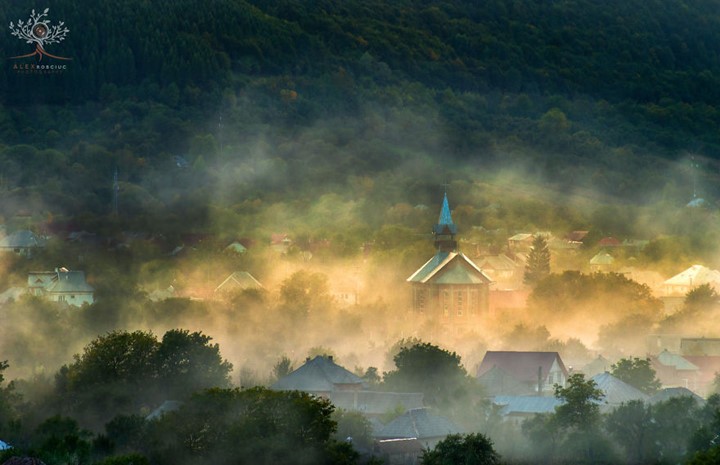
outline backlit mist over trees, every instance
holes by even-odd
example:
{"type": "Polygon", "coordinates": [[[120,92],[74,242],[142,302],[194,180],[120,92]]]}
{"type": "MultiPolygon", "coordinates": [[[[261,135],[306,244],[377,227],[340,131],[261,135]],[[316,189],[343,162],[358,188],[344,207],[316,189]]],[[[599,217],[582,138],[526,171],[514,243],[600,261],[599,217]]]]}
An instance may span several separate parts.
{"type": "Polygon", "coordinates": [[[720,138],[720,11],[712,1],[470,1],[200,0],[97,2],[47,0],[46,4],[1,3],[4,64],[0,67],[0,464],[67,465],[290,464],[715,463],[720,455],[720,209],[720,138]],[[24,27],[34,35],[21,40],[10,32],[24,27]],[[62,40],[49,40],[62,21],[62,40]],[[496,365],[481,368],[489,353],[496,365]]]}

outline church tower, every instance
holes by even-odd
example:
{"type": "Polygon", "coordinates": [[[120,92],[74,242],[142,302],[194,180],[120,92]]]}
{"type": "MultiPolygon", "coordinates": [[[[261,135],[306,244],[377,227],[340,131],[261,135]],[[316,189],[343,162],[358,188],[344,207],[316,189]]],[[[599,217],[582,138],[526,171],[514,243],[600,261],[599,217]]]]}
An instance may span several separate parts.
{"type": "Polygon", "coordinates": [[[452,219],[447,194],[445,192],[438,221],[433,227],[433,234],[436,254],[407,279],[412,288],[412,308],[414,313],[424,315],[438,322],[440,326],[458,329],[470,329],[478,323],[478,318],[488,312],[489,286],[492,281],[470,258],[459,252],[456,237],[458,230],[452,219]]]}

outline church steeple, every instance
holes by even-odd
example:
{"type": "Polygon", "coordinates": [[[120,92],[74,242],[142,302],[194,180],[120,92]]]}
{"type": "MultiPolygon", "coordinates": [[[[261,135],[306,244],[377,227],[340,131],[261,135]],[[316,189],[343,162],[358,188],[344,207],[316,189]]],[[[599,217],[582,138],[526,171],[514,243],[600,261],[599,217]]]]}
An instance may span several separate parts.
{"type": "Polygon", "coordinates": [[[457,233],[457,226],[453,223],[447,195],[447,193],[445,193],[438,222],[433,228],[433,234],[435,238],[435,246],[439,252],[454,252],[457,248],[457,243],[454,238],[457,233]]]}

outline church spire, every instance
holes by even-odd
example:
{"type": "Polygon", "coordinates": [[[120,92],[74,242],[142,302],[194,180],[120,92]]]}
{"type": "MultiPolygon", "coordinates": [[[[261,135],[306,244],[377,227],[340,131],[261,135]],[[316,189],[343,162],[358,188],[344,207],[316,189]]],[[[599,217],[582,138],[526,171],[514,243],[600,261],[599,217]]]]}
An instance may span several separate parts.
{"type": "Polygon", "coordinates": [[[453,223],[447,195],[447,193],[445,193],[438,222],[433,228],[433,234],[435,238],[435,246],[439,252],[452,252],[457,250],[457,243],[454,238],[457,233],[457,226],[453,223]]]}

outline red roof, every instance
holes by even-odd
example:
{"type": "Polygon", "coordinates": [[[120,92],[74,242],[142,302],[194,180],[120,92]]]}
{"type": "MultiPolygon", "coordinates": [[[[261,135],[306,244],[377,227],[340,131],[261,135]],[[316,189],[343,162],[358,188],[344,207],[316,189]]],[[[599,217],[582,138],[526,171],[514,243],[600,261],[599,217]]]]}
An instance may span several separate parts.
{"type": "Polygon", "coordinates": [[[599,242],[598,245],[602,247],[617,247],[622,245],[622,243],[617,239],[613,237],[604,237],[606,238],[602,238],[599,242]]]}

